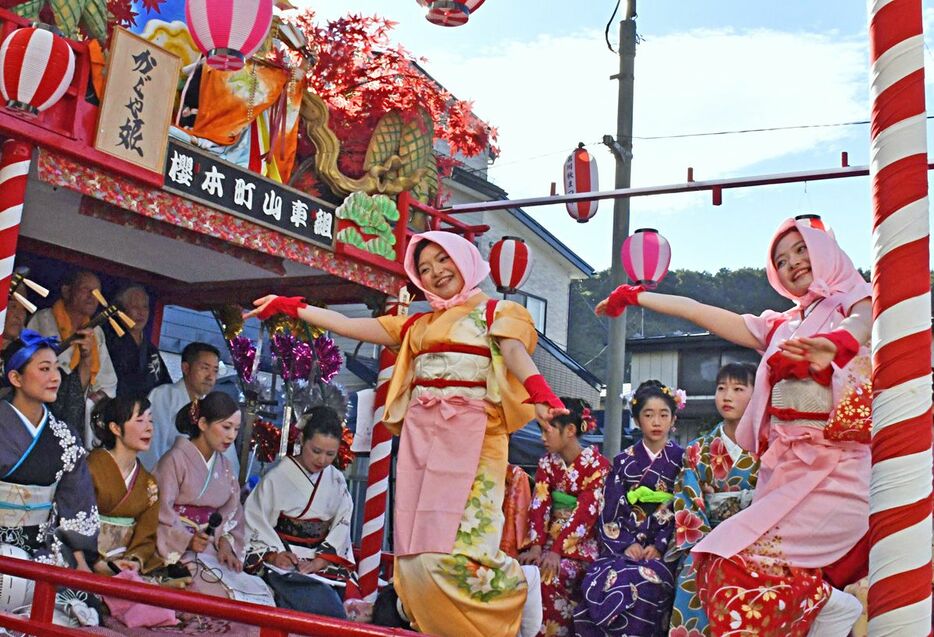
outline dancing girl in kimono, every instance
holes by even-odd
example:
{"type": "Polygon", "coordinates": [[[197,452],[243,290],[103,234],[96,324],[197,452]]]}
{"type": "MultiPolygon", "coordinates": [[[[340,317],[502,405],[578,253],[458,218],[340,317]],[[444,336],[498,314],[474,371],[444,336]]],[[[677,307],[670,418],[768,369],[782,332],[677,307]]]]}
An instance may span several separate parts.
{"type": "MultiPolygon", "coordinates": [[[[25,329],[3,351],[4,379],[12,388],[12,398],[0,402],[0,429],[3,443],[0,447],[0,543],[14,547],[3,552],[41,562],[90,572],[96,559],[99,518],[81,434],[76,428],[56,418],[46,407],[56,399],[62,378],[56,362],[58,339],[25,329]]],[[[63,592],[57,596],[56,607],[83,624],[97,624],[97,618],[84,602],[97,607],[96,601],[85,593],[63,592]]],[[[31,603],[25,596],[12,600],[9,591],[4,591],[4,609],[31,603]]]]}
{"type": "Polygon", "coordinates": [[[573,634],[573,610],[580,600],[580,584],[587,567],[597,558],[599,550],[596,531],[603,505],[604,482],[612,465],[594,446],[582,447],[579,437],[597,428],[586,401],[572,398],[561,398],[570,413],[556,418],[550,423],[541,423],[542,439],[547,453],[539,462],[535,477],[535,487],[529,511],[531,548],[519,557],[520,563],[538,566],[541,573],[541,582],[543,620],[539,636],[564,637],[573,634]]]}
{"type": "MultiPolygon", "coordinates": [[[[760,456],[761,466],[752,504],[721,523],[693,548],[699,591],[713,634],[797,637],[809,634],[824,637],[846,636],[861,611],[859,601],[825,580],[825,573],[840,572],[843,565],[864,563],[860,541],[868,530],[870,457],[868,442],[869,365],[865,347],[871,328],[870,288],[818,217],[811,215],[783,221],[768,248],[767,276],[774,289],[796,304],[785,312],[766,311],[761,316],[741,315],[683,297],[647,292],[640,286],[621,286],[597,306],[597,312],[617,316],[630,304],[689,320],[727,340],[762,352],[752,399],[736,430],[739,446],[760,456]]],[[[851,578],[836,575],[834,585],[841,587],[851,578]]]]}
{"type": "Polygon", "coordinates": [[[248,315],[265,318],[281,312],[344,336],[397,349],[398,355],[389,385],[382,422],[401,437],[396,477],[393,550],[396,554],[394,584],[406,615],[421,632],[442,636],[462,637],[517,634],[528,585],[518,561],[499,550],[502,531],[508,435],[534,418],[547,421],[566,411],[533,364],[531,355],[538,337],[527,309],[511,301],[492,301],[477,288],[490,271],[475,245],[450,232],[432,231],[411,237],[403,263],[412,282],[423,291],[433,311],[407,317],[349,318],[330,310],[308,306],[299,298],[268,296],[255,301],[256,309],[248,315]]]}
{"type": "Polygon", "coordinates": [[[648,380],[639,385],[629,402],[632,415],[642,433],[642,440],[622,451],[614,460],[612,471],[606,480],[603,510],[599,529],[600,557],[586,570],[581,589],[582,600],[574,612],[575,634],[582,637],[616,636],[623,637],[653,637],[665,633],[661,628],[671,604],[674,582],[672,566],[663,559],[673,533],[672,490],[681,468],[683,449],[667,437],[676,420],[675,411],[684,400],[682,392],[673,390],[656,380],[648,380]]]}
{"type": "Polygon", "coordinates": [[[118,396],[117,398],[103,398],[95,406],[91,416],[92,428],[101,445],[89,454],[88,462],[101,517],[101,528],[98,540],[99,561],[94,570],[101,574],[110,575],[121,570],[130,570],[145,574],[161,567],[163,563],[156,550],[156,541],[159,522],[159,492],[156,480],[143,466],[137,457],[138,452],[149,448],[153,432],[149,401],[143,397],[118,396]]]}
{"type": "Polygon", "coordinates": [[[232,599],[274,606],[274,596],[260,577],[243,572],[245,526],[238,480],[224,454],[235,441],[241,423],[241,413],[237,404],[231,397],[220,391],[214,391],[180,409],[176,417],[176,428],[183,436],[176,438],[172,447],[159,461],[155,470],[160,497],[159,524],[156,547],[167,563],[180,563],[188,567],[193,576],[189,590],[232,599]]]}
{"type": "Polygon", "coordinates": [[[249,541],[247,569],[261,573],[275,593],[278,606],[318,614],[342,618],[346,617],[339,592],[355,578],[351,534],[353,503],[344,476],[333,463],[337,455],[342,433],[342,423],[336,411],[325,405],[313,408],[301,418],[302,441],[300,455],[285,457],[264,475],[245,503],[244,510],[249,541]]]}
{"type": "Polygon", "coordinates": [[[715,405],[722,419],[713,430],[692,441],[685,449],[682,470],[675,485],[673,505],[675,532],[666,554],[666,561],[680,563],[668,637],[713,637],[697,591],[693,557],[689,552],[713,527],[751,504],[758,474],[759,463],[757,458],[735,443],[736,429],[751,399],[756,369],[751,363],[729,363],[719,370],[716,381],[715,405]]]}

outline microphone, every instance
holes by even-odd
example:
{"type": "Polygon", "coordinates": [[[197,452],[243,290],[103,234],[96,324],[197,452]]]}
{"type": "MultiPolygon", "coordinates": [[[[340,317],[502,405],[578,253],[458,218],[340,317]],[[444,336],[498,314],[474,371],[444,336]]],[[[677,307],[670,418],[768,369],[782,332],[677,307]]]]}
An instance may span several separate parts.
{"type": "Polygon", "coordinates": [[[222,517],[219,512],[215,511],[210,515],[205,533],[209,536],[213,537],[216,529],[221,525],[222,521],[222,517]]]}

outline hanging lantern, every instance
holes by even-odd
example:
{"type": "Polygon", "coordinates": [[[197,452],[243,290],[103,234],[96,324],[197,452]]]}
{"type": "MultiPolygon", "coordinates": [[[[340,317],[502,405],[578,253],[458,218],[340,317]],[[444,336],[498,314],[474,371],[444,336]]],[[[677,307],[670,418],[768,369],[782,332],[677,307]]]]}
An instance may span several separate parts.
{"type": "Polygon", "coordinates": [[[808,226],[814,229],[822,230],[834,237],[834,234],[832,228],[822,220],[820,215],[812,213],[796,215],[794,220],[803,222],[808,226]]]}
{"type": "Polygon", "coordinates": [[[429,9],[426,18],[435,25],[447,27],[457,27],[467,23],[470,15],[482,5],[485,0],[434,0],[427,2],[423,0],[418,0],[419,4],[427,5],[429,9]]]}
{"type": "Polygon", "coordinates": [[[187,24],[192,38],[197,46],[206,56],[208,65],[219,70],[235,71],[243,68],[245,59],[251,56],[261,45],[267,36],[271,26],[273,10],[273,0],[186,0],[185,8],[187,24]]]}
{"type": "Polygon", "coordinates": [[[622,263],[630,279],[650,289],[654,289],[667,273],[671,257],[670,245],[667,240],[654,229],[648,228],[637,229],[637,230],[625,240],[621,250],[622,263]]]}
{"type": "Polygon", "coordinates": [[[66,40],[45,28],[35,26],[18,29],[10,33],[0,46],[0,92],[8,108],[19,110],[35,115],[49,108],[58,102],[71,84],[74,73],[75,61],[73,51],[66,40]]]}
{"type": "MultiPolygon", "coordinates": [[[[598,170],[595,157],[588,152],[582,142],[566,160],[564,167],[564,188],[566,194],[598,191],[598,170]]],[[[566,203],[567,212],[579,223],[585,223],[596,214],[598,206],[598,200],[566,203]]]]}
{"type": "Polygon", "coordinates": [[[526,281],[531,271],[532,260],[531,251],[522,238],[507,236],[494,243],[490,253],[489,260],[491,271],[491,277],[501,293],[515,293],[526,281]]]}

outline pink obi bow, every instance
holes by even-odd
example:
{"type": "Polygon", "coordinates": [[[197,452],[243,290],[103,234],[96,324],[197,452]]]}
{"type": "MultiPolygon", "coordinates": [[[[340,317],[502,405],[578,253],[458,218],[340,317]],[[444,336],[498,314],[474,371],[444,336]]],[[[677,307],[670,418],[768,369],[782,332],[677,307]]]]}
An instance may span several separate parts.
{"type": "Polygon", "coordinates": [[[417,398],[417,402],[424,408],[431,408],[440,405],[439,411],[445,420],[449,420],[462,412],[464,407],[475,401],[469,400],[460,396],[442,397],[430,395],[422,395],[417,398]]]}

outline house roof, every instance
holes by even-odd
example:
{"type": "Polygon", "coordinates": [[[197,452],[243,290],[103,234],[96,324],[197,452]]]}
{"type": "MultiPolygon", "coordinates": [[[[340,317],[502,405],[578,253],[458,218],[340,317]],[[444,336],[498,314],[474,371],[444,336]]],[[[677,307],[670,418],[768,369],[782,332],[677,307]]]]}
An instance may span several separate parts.
{"type": "Polygon", "coordinates": [[[681,334],[673,334],[645,337],[637,336],[626,338],[626,348],[634,351],[644,351],[654,349],[676,347],[722,346],[733,344],[720,337],[709,332],[681,334]]]}
{"type": "MultiPolygon", "coordinates": [[[[580,257],[550,232],[519,207],[505,209],[508,213],[529,229],[585,275],[589,277],[595,274],[595,269],[580,257]]],[[[456,166],[452,171],[451,179],[456,182],[490,197],[495,200],[504,200],[508,198],[508,193],[499,187],[469,170],[456,166]]]]}
{"type": "Polygon", "coordinates": [[[546,337],[540,330],[538,333],[538,345],[591,386],[597,389],[603,388],[604,384],[598,377],[593,374],[582,365],[553,341],[546,337]]]}

